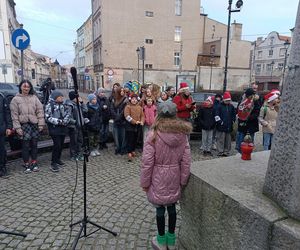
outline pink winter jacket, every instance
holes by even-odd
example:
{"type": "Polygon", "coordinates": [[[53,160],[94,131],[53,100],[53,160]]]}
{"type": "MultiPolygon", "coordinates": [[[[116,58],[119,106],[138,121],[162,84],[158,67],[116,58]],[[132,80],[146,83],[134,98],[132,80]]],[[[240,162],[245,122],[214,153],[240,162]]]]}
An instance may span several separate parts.
{"type": "Polygon", "coordinates": [[[150,202],[156,205],[166,205],[174,203],[180,199],[181,193],[181,186],[186,185],[190,174],[191,157],[190,148],[187,135],[183,133],[166,133],[158,132],[154,144],[152,140],[154,132],[150,131],[144,144],[142,161],[140,183],[141,187],[149,188],[147,195],[149,202],[150,202]]]}
{"type": "Polygon", "coordinates": [[[154,123],[157,109],[155,105],[154,104],[149,107],[150,106],[145,105],[143,109],[144,111],[145,121],[145,125],[150,126],[154,123]]]}

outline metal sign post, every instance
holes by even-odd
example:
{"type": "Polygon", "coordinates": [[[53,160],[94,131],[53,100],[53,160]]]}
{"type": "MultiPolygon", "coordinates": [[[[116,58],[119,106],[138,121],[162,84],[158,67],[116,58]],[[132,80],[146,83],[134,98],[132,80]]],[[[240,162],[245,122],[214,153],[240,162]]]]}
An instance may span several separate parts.
{"type": "Polygon", "coordinates": [[[19,29],[14,30],[11,37],[14,47],[20,50],[21,52],[21,80],[25,79],[24,78],[24,55],[23,51],[29,46],[30,42],[30,37],[27,31],[23,29],[23,25],[21,24],[19,29]]]}

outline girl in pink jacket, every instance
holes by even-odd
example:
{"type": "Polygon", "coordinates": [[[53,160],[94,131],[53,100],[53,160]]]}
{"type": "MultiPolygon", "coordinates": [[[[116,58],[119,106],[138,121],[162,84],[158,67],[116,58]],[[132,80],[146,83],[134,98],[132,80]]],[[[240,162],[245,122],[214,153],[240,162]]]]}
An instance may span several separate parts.
{"type": "Polygon", "coordinates": [[[181,193],[181,188],[186,185],[190,174],[191,154],[188,139],[188,134],[193,130],[190,124],[176,118],[176,105],[171,102],[166,102],[158,105],[158,115],[148,135],[144,144],[141,169],[140,184],[143,189],[147,194],[148,199],[156,208],[156,215],[158,234],[152,241],[153,249],[175,249],[175,242],[176,212],[175,203],[179,200],[181,193]],[[167,235],[165,233],[165,208],[167,207],[169,222],[167,235]]]}
{"type": "Polygon", "coordinates": [[[155,104],[153,99],[151,98],[146,98],[144,107],[143,108],[144,113],[145,121],[143,128],[143,138],[144,142],[145,142],[147,135],[153,123],[154,123],[157,111],[157,108],[155,104]]]}

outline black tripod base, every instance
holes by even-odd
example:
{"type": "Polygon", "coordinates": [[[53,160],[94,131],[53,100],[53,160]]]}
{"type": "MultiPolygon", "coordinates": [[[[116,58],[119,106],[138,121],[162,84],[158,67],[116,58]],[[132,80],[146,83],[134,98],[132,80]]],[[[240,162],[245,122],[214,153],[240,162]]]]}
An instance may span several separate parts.
{"type": "Polygon", "coordinates": [[[17,232],[11,232],[0,230],[0,234],[5,234],[19,236],[24,237],[28,236],[26,234],[17,232]]]}
{"type": "Polygon", "coordinates": [[[81,224],[80,229],[76,236],[72,245],[72,250],[76,250],[75,249],[80,238],[85,237],[87,237],[92,234],[100,230],[103,230],[107,232],[112,234],[113,236],[117,236],[117,233],[114,232],[95,223],[87,219],[83,219],[70,225],[70,227],[72,227],[78,224],[81,224]],[[96,227],[97,229],[94,231],[88,234],[87,233],[87,225],[88,223],[96,227]],[[83,236],[82,234],[83,232],[83,236]]]}

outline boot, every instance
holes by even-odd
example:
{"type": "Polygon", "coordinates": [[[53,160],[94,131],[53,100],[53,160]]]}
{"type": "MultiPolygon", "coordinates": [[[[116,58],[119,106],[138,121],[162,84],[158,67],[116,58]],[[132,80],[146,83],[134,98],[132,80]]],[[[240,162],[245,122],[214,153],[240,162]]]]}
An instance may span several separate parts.
{"type": "Polygon", "coordinates": [[[176,241],[176,237],[175,233],[172,234],[168,232],[167,231],[166,238],[168,250],[174,250],[176,249],[175,245],[176,241]]]}
{"type": "Polygon", "coordinates": [[[153,249],[158,250],[167,250],[166,239],[166,235],[162,235],[164,236],[156,235],[158,236],[153,237],[152,242],[151,241],[153,249]]]}

